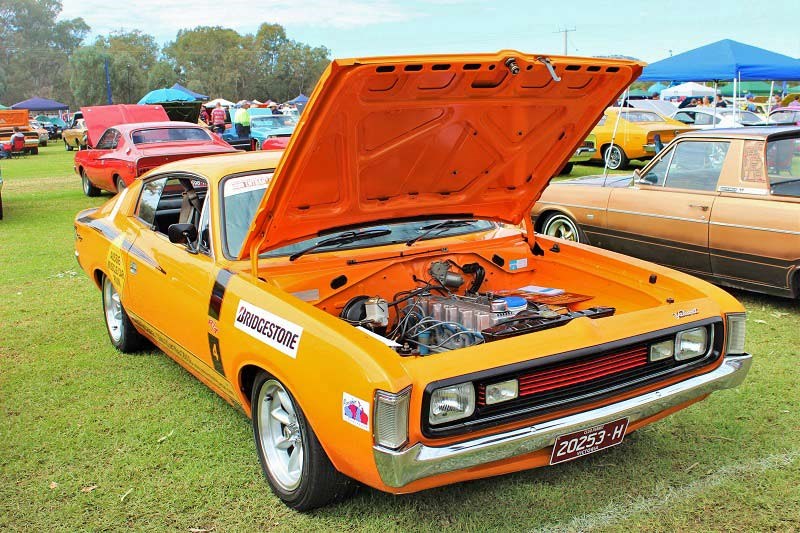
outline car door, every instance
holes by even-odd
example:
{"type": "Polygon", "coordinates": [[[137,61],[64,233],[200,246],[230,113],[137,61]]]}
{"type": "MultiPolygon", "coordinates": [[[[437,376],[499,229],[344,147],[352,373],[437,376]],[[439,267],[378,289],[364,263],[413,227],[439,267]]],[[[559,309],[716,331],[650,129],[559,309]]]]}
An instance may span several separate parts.
{"type": "Polygon", "coordinates": [[[607,228],[610,235],[609,247],[617,251],[699,274],[711,274],[708,244],[709,219],[717,196],[717,182],[728,151],[728,143],[693,139],[675,142],[642,171],[641,178],[632,188],[612,190],[607,217],[607,228]]]}
{"type": "Polygon", "coordinates": [[[107,157],[112,151],[115,141],[119,134],[115,129],[109,128],[102,135],[94,147],[88,148],[86,156],[87,157],[85,170],[87,175],[94,184],[102,189],[113,190],[107,162],[107,157]]]}
{"type": "Polygon", "coordinates": [[[135,217],[138,222],[139,232],[130,250],[129,286],[133,310],[144,324],[149,335],[169,347],[171,352],[179,357],[203,380],[219,381],[222,368],[219,359],[218,343],[214,347],[213,336],[208,331],[210,302],[219,270],[207,247],[197,250],[189,250],[186,245],[169,242],[167,235],[169,226],[183,219],[197,223],[199,219],[198,210],[185,204],[185,183],[190,180],[202,198],[205,194],[205,180],[196,176],[176,175],[162,175],[149,180],[144,184],[135,217]]]}
{"type": "Polygon", "coordinates": [[[727,284],[760,290],[770,287],[783,291],[790,291],[793,283],[800,283],[800,279],[794,279],[800,267],[800,179],[797,171],[800,167],[800,153],[795,137],[777,139],[766,143],[762,140],[738,140],[742,153],[741,164],[720,183],[721,196],[717,199],[712,215],[709,236],[713,274],[727,284]]]}

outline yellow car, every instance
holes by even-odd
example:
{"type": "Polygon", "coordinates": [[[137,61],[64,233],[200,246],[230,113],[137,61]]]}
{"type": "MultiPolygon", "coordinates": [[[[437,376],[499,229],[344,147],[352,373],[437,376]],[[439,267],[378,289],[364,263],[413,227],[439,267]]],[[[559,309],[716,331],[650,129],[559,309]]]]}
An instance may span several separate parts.
{"type": "Polygon", "coordinates": [[[408,493],[448,484],[569,461],[620,444],[627,434],[743,380],[752,360],[744,351],[744,309],[732,296],[700,280],[659,266],[580,244],[537,235],[530,226],[529,211],[549,181],[583,141],[603,109],[642,72],[641,63],[597,58],[550,57],[507,50],[494,54],[413,56],[334,60],[322,76],[284,153],[267,151],[211,156],[168,163],[142,176],[101,207],[80,212],[74,222],[78,263],[101,292],[103,316],[111,343],[122,352],[137,351],[149,340],[252,420],[255,447],[269,486],[282,501],[300,511],[347,497],[359,483],[392,493],[408,493]]]}
{"type": "Polygon", "coordinates": [[[683,123],[659,114],[654,111],[629,108],[608,108],[592,131],[596,138],[598,150],[591,159],[599,161],[606,160],[609,168],[613,170],[627,168],[629,161],[633,159],[642,160],[651,159],[664,146],[680,133],[692,130],[683,123]],[[616,136],[612,140],[616,124],[616,136]]]}
{"type": "Polygon", "coordinates": [[[62,137],[66,151],[71,151],[74,149],[84,149],[87,145],[87,136],[88,130],[86,126],[81,112],[76,112],[70,125],[68,128],[62,131],[62,137]]]}

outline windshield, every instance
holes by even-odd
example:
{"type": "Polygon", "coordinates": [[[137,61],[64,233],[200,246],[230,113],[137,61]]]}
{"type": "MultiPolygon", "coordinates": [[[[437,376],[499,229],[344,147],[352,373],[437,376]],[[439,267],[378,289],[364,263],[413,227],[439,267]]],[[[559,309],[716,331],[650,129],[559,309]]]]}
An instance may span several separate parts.
{"type": "Polygon", "coordinates": [[[202,128],[187,127],[185,128],[154,128],[138,130],[132,133],[131,137],[134,144],[136,145],[153,143],[157,143],[181,141],[207,141],[211,139],[207,131],[202,128]]]}
{"type": "Polygon", "coordinates": [[[638,123],[641,122],[664,122],[664,119],[659,115],[657,113],[644,111],[627,111],[623,112],[621,118],[630,122],[638,123]]]}
{"type": "Polygon", "coordinates": [[[271,116],[258,116],[251,118],[251,129],[273,129],[292,128],[297,124],[297,120],[295,117],[287,115],[275,115],[271,116]]]}
{"type": "MultiPolygon", "coordinates": [[[[273,176],[273,171],[263,173],[229,177],[224,180],[222,186],[222,211],[223,245],[227,256],[231,258],[238,257],[245,238],[256,211],[273,176]]],[[[427,231],[433,219],[361,227],[356,230],[363,231],[378,228],[387,228],[392,231],[383,236],[363,241],[357,241],[343,246],[323,247],[309,253],[348,249],[363,248],[405,242],[415,238],[427,231]]],[[[309,239],[287,246],[274,249],[260,255],[260,257],[276,257],[289,256],[312,246],[323,240],[336,236],[343,231],[309,239]]],[[[496,225],[488,221],[477,221],[468,225],[441,229],[422,239],[468,234],[490,229],[496,225]]]]}

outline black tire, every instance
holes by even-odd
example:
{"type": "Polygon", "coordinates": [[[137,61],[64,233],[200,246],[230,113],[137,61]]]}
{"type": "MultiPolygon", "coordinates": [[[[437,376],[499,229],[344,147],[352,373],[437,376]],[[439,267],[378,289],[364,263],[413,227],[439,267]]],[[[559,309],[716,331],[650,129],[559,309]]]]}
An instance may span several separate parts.
{"type": "Polygon", "coordinates": [[[72,151],[73,149],[73,147],[68,143],[66,139],[64,139],[64,144],[66,152],[67,151],[72,151]]]}
{"type": "MultiPolygon", "coordinates": [[[[263,372],[255,378],[251,397],[253,434],[262,470],[273,493],[288,506],[298,511],[308,511],[350,497],[357,488],[357,484],[334,468],[305,417],[298,403],[288,390],[278,380],[263,372]],[[275,461],[274,454],[279,452],[271,446],[273,454],[268,457],[264,442],[269,446],[269,427],[262,427],[265,423],[269,425],[270,421],[262,421],[262,404],[273,405],[273,401],[283,402],[274,399],[276,389],[285,393],[292,405],[293,414],[289,414],[291,423],[285,428],[296,427],[299,437],[295,431],[289,431],[287,440],[300,439],[302,454],[302,463],[296,487],[287,488],[280,478],[282,473],[273,471],[269,464],[271,460],[275,461]]],[[[273,412],[274,408],[263,412],[273,412]]]]}
{"type": "Polygon", "coordinates": [[[93,185],[89,179],[86,175],[85,171],[82,168],[80,172],[82,182],[82,186],[84,194],[88,197],[96,197],[100,195],[100,189],[93,185]]]}
{"type": "Polygon", "coordinates": [[[561,170],[558,175],[569,175],[572,171],[574,167],[574,163],[568,162],[561,170]]]}
{"type": "Polygon", "coordinates": [[[588,240],[576,221],[567,215],[562,213],[552,213],[546,217],[541,226],[542,230],[541,233],[545,235],[581,243],[587,243],[588,240]]]}
{"type": "Polygon", "coordinates": [[[0,220],[4,219],[3,218],[3,211],[2,198],[2,194],[0,191],[0,220]]]}
{"type": "Polygon", "coordinates": [[[38,146],[30,149],[30,154],[33,155],[38,155],[39,149],[38,151],[38,146]]]}
{"type": "Polygon", "coordinates": [[[118,193],[122,192],[126,187],[124,180],[119,176],[116,176],[115,181],[115,185],[118,193]]]}
{"type": "Polygon", "coordinates": [[[619,145],[614,144],[606,148],[603,155],[609,169],[614,170],[622,170],[627,168],[630,161],[625,152],[619,145]]]}
{"type": "Polygon", "coordinates": [[[122,353],[131,353],[140,351],[148,345],[147,339],[140,334],[132,324],[115,288],[107,276],[103,276],[101,296],[103,304],[103,313],[109,338],[113,346],[122,353]]]}

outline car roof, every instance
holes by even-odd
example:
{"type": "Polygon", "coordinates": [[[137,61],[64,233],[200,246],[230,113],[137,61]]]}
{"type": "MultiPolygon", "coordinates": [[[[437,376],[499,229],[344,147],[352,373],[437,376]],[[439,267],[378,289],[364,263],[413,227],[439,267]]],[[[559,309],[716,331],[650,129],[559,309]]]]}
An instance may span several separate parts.
{"type": "Polygon", "coordinates": [[[160,166],[156,172],[160,174],[164,172],[174,172],[178,171],[196,174],[207,178],[212,186],[224,177],[234,174],[248,173],[275,169],[283,154],[283,151],[255,151],[253,152],[239,152],[215,155],[206,155],[199,157],[180,160],[160,166]]]}
{"type": "Polygon", "coordinates": [[[800,134],[800,127],[794,126],[750,126],[752,127],[730,128],[723,128],[700,130],[694,130],[690,132],[682,134],[680,138],[693,137],[724,137],[754,139],[765,139],[772,136],[790,133],[795,133],[800,134]]]}
{"type": "Polygon", "coordinates": [[[151,128],[164,128],[181,127],[181,128],[190,127],[206,129],[194,123],[175,121],[159,121],[157,122],[143,122],[123,124],[112,126],[111,128],[115,129],[121,132],[129,132],[135,130],[151,128]]]}

